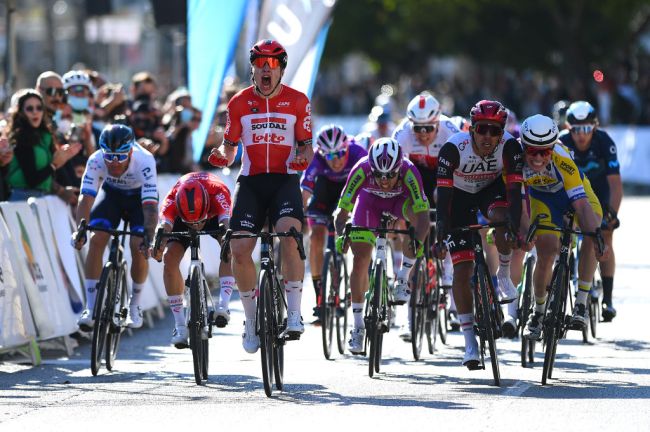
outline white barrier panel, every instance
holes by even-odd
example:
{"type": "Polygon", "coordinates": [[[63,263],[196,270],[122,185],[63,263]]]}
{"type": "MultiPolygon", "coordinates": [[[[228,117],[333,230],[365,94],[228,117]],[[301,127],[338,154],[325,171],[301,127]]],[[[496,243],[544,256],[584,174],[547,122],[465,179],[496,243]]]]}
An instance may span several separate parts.
{"type": "Polygon", "coordinates": [[[56,284],[43,239],[40,233],[38,222],[30,206],[25,202],[1,202],[0,206],[11,235],[18,257],[19,265],[21,269],[25,288],[36,327],[39,340],[48,339],[68,335],[77,331],[76,318],[70,306],[68,294],[56,284]]]}
{"type": "Polygon", "coordinates": [[[603,129],[608,133],[617,145],[618,157],[620,168],[621,176],[624,183],[634,183],[646,185],[650,185],[650,170],[647,169],[650,162],[650,127],[624,126],[610,126],[603,129]]]}
{"type": "Polygon", "coordinates": [[[33,204],[43,231],[43,235],[55,278],[60,287],[67,292],[74,313],[81,313],[85,302],[81,282],[81,272],[77,265],[75,250],[70,243],[72,232],[70,207],[57,196],[48,196],[34,200],[33,204]]]}
{"type": "Polygon", "coordinates": [[[24,287],[22,283],[20,270],[16,258],[16,252],[7,227],[2,217],[0,217],[0,349],[21,345],[26,343],[31,339],[36,336],[36,332],[24,287]]]}

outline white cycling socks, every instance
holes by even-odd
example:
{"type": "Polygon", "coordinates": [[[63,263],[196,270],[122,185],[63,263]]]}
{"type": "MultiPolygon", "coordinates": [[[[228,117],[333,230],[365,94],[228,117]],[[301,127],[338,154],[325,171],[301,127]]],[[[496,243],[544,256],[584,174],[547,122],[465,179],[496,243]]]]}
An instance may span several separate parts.
{"type": "Polygon", "coordinates": [[[99,281],[96,279],[86,279],[85,284],[87,310],[88,308],[91,312],[94,308],[96,296],[96,286],[99,281]]]}
{"type": "Polygon", "coordinates": [[[240,297],[244,311],[246,320],[247,322],[251,322],[251,320],[255,320],[257,303],[255,296],[255,289],[245,292],[240,291],[240,297]]]}
{"type": "Polygon", "coordinates": [[[172,295],[168,297],[168,303],[174,317],[176,327],[185,326],[186,324],[185,316],[183,306],[184,295],[172,295]]]}
{"type": "Polygon", "coordinates": [[[228,309],[229,304],[230,300],[235,284],[235,280],[233,276],[219,277],[220,283],[220,290],[219,307],[223,308],[228,309]]]}
{"type": "Polygon", "coordinates": [[[285,281],[285,290],[287,297],[287,313],[296,312],[300,313],[303,282],[301,281],[285,281]]]}
{"type": "Polygon", "coordinates": [[[365,328],[365,323],[363,319],[363,315],[364,303],[351,303],[353,313],[354,323],[354,329],[361,329],[365,328]]]}

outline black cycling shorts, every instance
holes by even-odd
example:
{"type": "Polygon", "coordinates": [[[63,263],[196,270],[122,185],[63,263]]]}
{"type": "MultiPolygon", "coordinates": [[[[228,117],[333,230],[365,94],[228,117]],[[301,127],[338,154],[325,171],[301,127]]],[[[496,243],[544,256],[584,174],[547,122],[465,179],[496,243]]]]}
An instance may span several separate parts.
{"type": "Polygon", "coordinates": [[[437,173],[435,169],[426,168],[416,165],[416,167],[421,177],[423,186],[423,190],[428,200],[430,208],[435,208],[434,194],[437,184],[437,173]]]}
{"type": "Polygon", "coordinates": [[[299,184],[299,176],[295,174],[282,174],[270,173],[251,176],[238,176],[233,198],[232,216],[230,226],[233,231],[245,231],[255,233],[260,232],[268,218],[274,227],[281,217],[291,217],[303,222],[304,217],[301,192],[299,184]]]}
{"type": "Polygon", "coordinates": [[[103,185],[104,194],[100,193],[94,203],[90,213],[90,220],[89,225],[101,227],[107,229],[117,229],[122,219],[129,223],[130,230],[136,232],[144,232],[144,219],[140,189],[128,191],[124,191],[103,185]]]}
{"type": "Polygon", "coordinates": [[[316,180],[314,187],[313,193],[308,203],[307,210],[307,216],[312,224],[327,225],[338,205],[341,193],[345,185],[345,182],[335,182],[323,176],[319,176],[316,180]]]}

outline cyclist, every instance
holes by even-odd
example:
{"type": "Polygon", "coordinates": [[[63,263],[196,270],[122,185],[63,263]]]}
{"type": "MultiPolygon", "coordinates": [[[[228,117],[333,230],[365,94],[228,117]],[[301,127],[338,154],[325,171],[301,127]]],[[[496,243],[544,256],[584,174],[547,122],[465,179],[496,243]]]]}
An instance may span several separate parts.
{"type": "MultiPolygon", "coordinates": [[[[418,251],[405,250],[402,265],[397,274],[397,282],[394,290],[396,303],[406,303],[410,296],[407,282],[410,271],[415,261],[416,252],[421,254],[422,244],[429,231],[429,203],[423,191],[422,181],[418,171],[411,161],[403,157],[399,143],[391,138],[380,138],[373,143],[367,156],[358,161],[351,171],[338,204],[339,209],[335,221],[337,233],[341,234],[351,211],[353,225],[372,227],[379,227],[382,214],[389,213],[397,219],[409,220],[414,227],[419,244],[418,251]]],[[[350,353],[357,354],[362,353],[365,334],[365,325],[363,319],[364,296],[369,286],[369,269],[375,237],[369,232],[353,232],[350,238],[353,255],[353,265],[350,278],[354,322],[349,343],[350,353]]],[[[343,251],[343,237],[338,237],[337,242],[337,250],[343,251]]]]}
{"type": "MultiPolygon", "coordinates": [[[[159,214],[160,226],[165,232],[193,230],[217,230],[222,223],[228,228],[230,216],[231,202],[230,193],[226,185],[214,174],[203,172],[192,172],[182,176],[163,200],[159,214]]],[[[177,348],[189,348],[188,331],[183,306],[185,284],[180,269],[180,263],[190,243],[190,239],[183,237],[163,237],[158,250],[152,250],[152,257],[157,260],[164,260],[163,278],[170,308],[174,316],[175,324],[171,342],[177,348]]],[[[222,261],[219,266],[220,294],[219,302],[213,316],[217,327],[225,327],[231,318],[228,306],[235,282],[229,262],[222,261]]]]}
{"type": "MultiPolygon", "coordinates": [[[[403,151],[414,164],[421,176],[430,207],[435,208],[436,170],[440,148],[447,142],[450,137],[459,131],[449,118],[441,114],[440,104],[434,96],[427,92],[422,92],[411,100],[407,107],[407,115],[397,127],[393,134],[393,138],[398,141],[403,151]]],[[[450,255],[444,261],[442,272],[442,286],[451,287],[453,276],[453,266],[450,255]]],[[[410,332],[408,329],[402,336],[405,340],[410,341],[410,332]]]]}
{"type": "MultiPolygon", "coordinates": [[[[129,312],[130,318],[129,327],[138,328],[143,325],[142,312],[139,305],[142,291],[148,272],[149,245],[158,219],[158,195],[156,165],[153,155],[135,142],[132,130],[124,125],[117,124],[106,126],[102,131],[99,141],[100,149],[94,152],[88,159],[81,183],[82,187],[76,212],[77,226],[81,219],[89,220],[89,226],[96,226],[108,229],[116,229],[122,219],[128,222],[131,231],[142,232],[144,237],[131,236],[130,241],[132,260],[130,272],[133,283],[129,312]],[[102,193],[97,194],[101,185],[102,193]]],[[[102,269],[103,252],[110,238],[108,233],[97,231],[91,236],[85,267],[85,284],[87,304],[78,321],[79,328],[89,332],[94,327],[93,312],[97,285],[102,269]]],[[[81,237],[73,246],[80,250],[87,239],[81,237]]]]}
{"type": "MultiPolygon", "coordinates": [[[[592,190],[588,179],[580,173],[568,150],[558,142],[558,128],[551,118],[538,114],[526,119],[522,124],[520,141],[524,149],[524,165],[523,169],[524,181],[529,189],[531,215],[533,219],[540,214],[546,215],[540,222],[545,225],[562,227],[564,214],[571,206],[575,209],[581,229],[587,232],[599,231],[602,212],[599,202],[592,190]]],[[[530,315],[524,335],[530,339],[539,340],[541,336],[543,316],[547,297],[547,289],[552,279],[552,269],[556,256],[560,251],[559,232],[540,230],[536,240],[537,260],[533,276],[535,299],[534,313],[530,315]]],[[[580,252],[579,272],[579,288],[571,322],[571,328],[580,329],[585,325],[587,318],[586,303],[596,265],[597,244],[592,237],[584,236],[580,252]]]]}
{"type": "MultiPolygon", "coordinates": [[[[522,152],[520,145],[505,129],[507,113],[502,104],[496,101],[480,100],[470,111],[471,128],[469,132],[460,132],[452,136],[440,151],[438,159],[437,186],[437,236],[439,255],[444,257],[449,249],[454,265],[453,292],[465,341],[465,353],[462,364],[473,370],[479,366],[479,352],[473,326],[473,301],[470,283],[473,272],[474,253],[470,234],[459,234],[451,232],[455,227],[476,224],[477,218],[473,211],[477,208],[491,221],[505,221],[509,214],[509,222],[515,234],[520,238],[519,229],[521,212],[522,152]]],[[[498,285],[502,302],[514,301],[518,295],[510,277],[510,265],[513,239],[507,239],[504,227],[495,230],[495,241],[499,254],[499,267],[497,271],[498,285]]]]}
{"type": "Polygon", "coordinates": [[[318,303],[314,308],[314,316],[318,317],[321,291],[321,277],[320,273],[323,265],[323,250],[328,229],[329,218],[337,207],[338,201],[349,173],[353,166],[363,157],[367,155],[367,151],[348,137],[341,126],[333,125],[323,126],[319,131],[317,137],[317,152],[307,169],[304,173],[301,182],[303,202],[311,229],[310,239],[311,243],[310,252],[310,262],[313,285],[318,303]]]}
{"type": "MultiPolygon", "coordinates": [[[[305,169],[313,157],[311,123],[311,105],[306,95],[280,83],[289,57],[281,44],[273,40],[261,40],[250,49],[251,73],[253,84],[236,94],[228,103],[226,128],[222,145],[212,150],[209,160],[215,166],[221,167],[231,164],[234,160],[240,139],[243,146],[242,165],[234,193],[231,226],[234,232],[259,232],[268,218],[275,231],[284,232],[294,228],[301,232],[303,211],[299,177],[296,173],[305,169]]],[[[233,270],[246,317],[243,344],[245,351],[255,353],[259,347],[259,339],[255,331],[256,301],[254,297],[256,274],[252,253],[256,243],[255,239],[233,239],[231,245],[233,260],[233,270]]],[[[296,338],[305,331],[300,312],[302,289],[305,266],[301,260],[293,238],[281,238],[282,272],[287,298],[287,334],[296,338]]]]}
{"type": "Polygon", "coordinates": [[[552,106],[552,117],[557,125],[560,132],[567,129],[566,121],[566,117],[567,111],[571,103],[567,100],[559,100],[552,106]]]}
{"type": "Polygon", "coordinates": [[[589,180],[602,208],[604,218],[602,223],[604,240],[611,252],[608,259],[600,263],[600,267],[603,286],[603,301],[602,316],[604,321],[611,321],[616,315],[616,310],[613,306],[612,300],[613,282],[615,271],[615,256],[613,246],[613,229],[619,226],[618,214],[623,195],[623,190],[616,145],[606,132],[598,128],[598,121],[595,110],[588,102],[579,101],[571,104],[567,111],[567,125],[570,131],[561,134],[559,138],[565,146],[571,150],[576,164],[580,170],[589,180]]]}

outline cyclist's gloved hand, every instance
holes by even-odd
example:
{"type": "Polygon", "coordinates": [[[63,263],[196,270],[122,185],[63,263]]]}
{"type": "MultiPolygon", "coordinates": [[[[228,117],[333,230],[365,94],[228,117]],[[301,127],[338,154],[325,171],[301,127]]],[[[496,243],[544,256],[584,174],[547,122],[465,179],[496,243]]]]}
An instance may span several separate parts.
{"type": "Polygon", "coordinates": [[[306,159],[304,158],[296,158],[295,160],[289,163],[289,168],[296,171],[303,171],[308,167],[308,163],[306,159]]]}
{"type": "Polygon", "coordinates": [[[72,234],[71,239],[71,246],[78,250],[82,250],[81,249],[86,242],[87,240],[87,236],[85,232],[84,233],[84,234],[80,236],[78,231],[76,231],[72,234]]]}
{"type": "Polygon", "coordinates": [[[223,152],[217,149],[213,149],[209,157],[208,158],[208,162],[212,165],[218,168],[223,168],[227,166],[228,165],[228,161],[226,157],[223,153],[223,152]]]}
{"type": "Polygon", "coordinates": [[[424,253],[424,243],[416,239],[416,248],[415,252],[416,258],[420,258],[423,257],[424,253]]]}
{"type": "Polygon", "coordinates": [[[345,240],[344,236],[339,236],[336,238],[335,245],[335,246],[337,253],[342,254],[343,254],[343,249],[345,244],[345,240]]]}
{"type": "Polygon", "coordinates": [[[142,243],[141,243],[139,248],[140,252],[144,255],[144,257],[148,259],[150,256],[150,249],[151,243],[150,239],[151,239],[150,235],[146,232],[145,232],[142,238],[142,243]]]}
{"type": "Polygon", "coordinates": [[[620,227],[620,221],[617,216],[617,214],[611,206],[607,205],[605,212],[604,219],[606,223],[606,227],[608,230],[612,230],[616,229],[620,227]]]}

